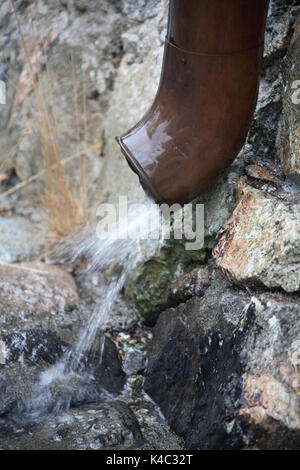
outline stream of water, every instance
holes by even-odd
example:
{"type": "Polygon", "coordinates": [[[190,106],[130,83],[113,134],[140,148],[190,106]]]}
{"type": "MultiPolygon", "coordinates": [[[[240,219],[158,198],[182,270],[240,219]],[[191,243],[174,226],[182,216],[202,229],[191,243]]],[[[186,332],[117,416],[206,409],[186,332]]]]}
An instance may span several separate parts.
{"type": "MultiPolygon", "coordinates": [[[[155,243],[160,244],[163,238],[162,231],[162,220],[159,207],[150,200],[134,216],[118,220],[116,225],[104,236],[100,239],[96,232],[95,228],[82,230],[60,244],[57,250],[57,256],[67,258],[73,262],[80,257],[84,257],[88,263],[87,271],[98,272],[106,272],[110,280],[107,285],[105,292],[91,316],[87,318],[76,343],[72,346],[56,364],[42,373],[31,394],[22,398],[9,415],[9,424],[15,432],[22,432],[27,428],[41,422],[50,414],[57,414],[68,409],[72,404],[74,397],[79,394],[82,387],[93,382],[93,375],[82,366],[82,359],[93,344],[96,337],[106,323],[113,305],[123,286],[127,276],[135,267],[141,258],[141,242],[146,239],[156,239],[155,243]]],[[[104,341],[100,339],[98,346],[100,353],[100,362],[104,344],[104,341]]],[[[99,398],[106,399],[110,395],[102,389],[99,398]]]]}

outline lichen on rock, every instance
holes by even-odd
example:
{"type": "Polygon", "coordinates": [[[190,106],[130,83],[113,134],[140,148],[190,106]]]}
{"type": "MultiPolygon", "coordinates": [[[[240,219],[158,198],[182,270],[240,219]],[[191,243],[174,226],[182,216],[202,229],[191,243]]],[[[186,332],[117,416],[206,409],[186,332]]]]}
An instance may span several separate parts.
{"type": "Polygon", "coordinates": [[[300,204],[280,200],[250,186],[245,186],[241,191],[239,201],[231,217],[220,232],[218,242],[214,250],[214,256],[218,267],[231,278],[234,282],[251,286],[261,284],[270,288],[281,288],[288,292],[300,291],[300,204]]]}

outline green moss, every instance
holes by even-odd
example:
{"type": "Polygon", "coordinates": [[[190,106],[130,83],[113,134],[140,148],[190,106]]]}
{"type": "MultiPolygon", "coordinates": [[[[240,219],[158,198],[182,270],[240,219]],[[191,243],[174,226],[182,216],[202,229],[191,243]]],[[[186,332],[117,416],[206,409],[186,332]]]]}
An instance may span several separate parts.
{"type": "Polygon", "coordinates": [[[127,297],[131,299],[148,322],[151,322],[151,318],[156,311],[166,302],[168,287],[173,277],[171,269],[166,262],[158,258],[153,258],[143,264],[141,272],[136,279],[127,283],[125,289],[127,297]]]}
{"type": "Polygon", "coordinates": [[[77,305],[76,303],[69,303],[71,304],[66,304],[64,308],[64,310],[66,313],[70,313],[79,307],[77,305]]]}
{"type": "Polygon", "coordinates": [[[125,289],[125,297],[133,302],[145,319],[145,323],[154,323],[159,313],[166,306],[170,285],[175,276],[176,272],[179,266],[182,271],[188,271],[194,267],[205,262],[206,256],[205,250],[193,251],[186,251],[182,241],[173,239],[165,242],[160,252],[159,256],[152,258],[141,265],[136,276],[126,281],[125,289]]]}

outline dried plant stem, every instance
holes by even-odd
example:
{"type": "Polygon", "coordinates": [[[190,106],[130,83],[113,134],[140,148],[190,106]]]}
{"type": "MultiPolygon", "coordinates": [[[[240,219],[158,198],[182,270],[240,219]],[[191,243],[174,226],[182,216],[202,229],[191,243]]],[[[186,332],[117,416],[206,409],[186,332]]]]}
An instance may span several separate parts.
{"type": "Polygon", "coordinates": [[[77,148],[77,152],[67,158],[63,158],[61,144],[61,130],[57,108],[57,92],[55,76],[52,67],[51,59],[47,58],[44,72],[41,68],[39,60],[47,55],[49,41],[44,38],[38,42],[33,21],[31,17],[31,31],[32,37],[29,47],[26,42],[15,6],[15,0],[11,0],[26,59],[27,66],[24,70],[23,78],[18,85],[19,95],[15,101],[17,105],[22,100],[27,102],[28,95],[33,91],[35,99],[34,107],[28,99],[28,106],[32,122],[30,129],[37,137],[41,147],[41,152],[44,162],[44,169],[0,195],[0,199],[19,190],[43,176],[44,177],[45,187],[40,196],[46,218],[49,239],[59,239],[68,235],[76,228],[86,223],[90,212],[88,208],[89,192],[93,179],[89,180],[88,151],[93,150],[100,151],[101,146],[98,142],[88,147],[82,144],[81,135],[86,144],[88,137],[88,128],[87,87],[84,68],[81,60],[81,75],[75,72],[74,51],[71,51],[71,68],[73,91],[74,136],[77,148]],[[78,182],[67,173],[65,164],[77,158],[79,162],[79,178],[78,182]],[[75,78],[80,77],[82,89],[79,88],[75,78]],[[79,129],[81,124],[84,129],[79,129]]]}

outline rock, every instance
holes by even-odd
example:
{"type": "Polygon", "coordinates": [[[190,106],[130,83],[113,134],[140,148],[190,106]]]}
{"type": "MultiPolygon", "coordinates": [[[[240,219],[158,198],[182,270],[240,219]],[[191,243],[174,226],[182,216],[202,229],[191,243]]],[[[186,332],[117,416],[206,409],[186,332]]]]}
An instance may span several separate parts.
{"type": "Polygon", "coordinates": [[[136,278],[132,278],[127,281],[125,293],[128,300],[132,300],[145,320],[147,324],[153,323],[167,301],[168,287],[174,274],[174,267],[172,267],[170,263],[159,258],[152,258],[144,263],[136,278]]]}
{"type": "Polygon", "coordinates": [[[143,443],[143,438],[139,426],[135,417],[130,408],[121,402],[116,401],[111,403],[98,405],[93,408],[73,409],[68,413],[62,414],[56,418],[52,418],[37,431],[26,434],[18,438],[11,436],[9,440],[2,438],[0,446],[5,449],[22,449],[40,450],[44,449],[83,450],[128,449],[134,447],[140,447],[143,443]]]}
{"type": "Polygon", "coordinates": [[[202,266],[204,267],[196,268],[187,274],[172,283],[170,289],[167,302],[168,306],[176,306],[187,301],[190,298],[194,296],[202,297],[209,286],[211,281],[211,275],[210,271],[207,266],[202,266]]]}
{"type": "Polygon", "coordinates": [[[32,330],[20,331],[11,334],[1,335],[1,340],[5,346],[5,364],[0,365],[0,416],[4,415],[9,412],[14,405],[24,396],[32,392],[35,383],[38,381],[39,373],[54,364],[62,355],[67,349],[67,344],[50,331],[32,330]]]}
{"type": "Polygon", "coordinates": [[[271,0],[270,5],[266,28],[264,54],[258,101],[248,138],[248,143],[253,146],[253,153],[255,157],[260,156],[264,158],[268,158],[273,161],[275,152],[278,123],[280,119],[282,108],[282,100],[279,73],[282,60],[286,53],[292,33],[294,19],[293,14],[296,10],[297,0],[293,2],[277,0],[271,0]]]}
{"type": "Polygon", "coordinates": [[[160,312],[165,308],[168,303],[169,287],[171,283],[182,271],[187,270],[195,265],[204,264],[206,257],[206,250],[186,251],[182,240],[176,240],[172,239],[164,242],[161,248],[156,255],[142,261],[135,271],[129,276],[125,285],[125,298],[133,302],[143,317],[146,324],[150,325],[154,324],[160,312]]]}
{"type": "Polygon", "coordinates": [[[0,218],[0,263],[13,263],[19,261],[27,261],[34,256],[38,254],[41,248],[41,237],[34,229],[33,225],[24,218],[19,216],[5,216],[0,218]]]}
{"type": "Polygon", "coordinates": [[[265,41],[264,59],[269,61],[281,55],[282,56],[287,48],[290,39],[292,18],[291,11],[291,6],[297,5],[297,1],[291,1],[271,0],[270,5],[267,22],[265,41]]]}
{"type": "Polygon", "coordinates": [[[82,319],[75,307],[79,300],[76,285],[71,275],[59,267],[35,262],[37,263],[23,263],[5,266],[0,266],[0,304],[1,308],[0,325],[2,334],[9,334],[25,329],[40,329],[45,331],[50,329],[67,342],[72,342],[76,337],[81,326],[82,319]],[[73,305],[72,311],[68,313],[69,305],[73,305]]]}
{"type": "Polygon", "coordinates": [[[300,247],[299,243],[300,227],[300,207],[299,203],[288,202],[271,196],[262,191],[246,185],[242,187],[239,202],[231,217],[219,235],[218,243],[214,249],[214,256],[217,266],[237,284],[252,285],[259,284],[271,288],[281,287],[287,292],[295,292],[300,290],[300,247]]]}
{"type": "Polygon", "coordinates": [[[163,1],[159,0],[121,0],[120,2],[121,6],[121,10],[123,14],[127,16],[131,19],[141,22],[143,22],[149,18],[153,17],[158,7],[161,7],[160,3],[163,1]]]}
{"type": "Polygon", "coordinates": [[[300,30],[296,30],[286,57],[282,65],[282,83],[283,111],[279,128],[277,145],[284,173],[290,176],[299,177],[300,173],[300,84],[299,78],[300,74],[300,30]]]}
{"type": "MultiPolygon", "coordinates": [[[[101,303],[104,294],[107,287],[107,284],[102,273],[89,273],[84,271],[83,273],[78,272],[75,277],[81,301],[77,306],[76,313],[85,319],[88,313],[98,308],[101,303]]],[[[116,299],[106,319],[104,319],[101,325],[104,330],[126,331],[134,329],[141,321],[141,316],[134,305],[125,301],[121,294],[116,299]]],[[[73,317],[73,311],[70,317],[73,317]]]]}
{"type": "Polygon", "coordinates": [[[40,362],[44,362],[52,366],[66,350],[67,344],[62,342],[55,334],[50,331],[30,330],[25,331],[21,331],[2,336],[2,340],[5,346],[5,355],[6,363],[15,362],[25,363],[26,361],[32,364],[39,364],[40,362]]]}
{"type": "Polygon", "coordinates": [[[80,359],[78,369],[70,370],[67,353],[71,347],[50,331],[28,330],[1,337],[6,349],[6,360],[5,365],[0,366],[0,417],[0,428],[24,430],[36,425],[36,417],[41,424],[52,414],[62,412],[70,407],[76,407],[89,403],[97,403],[122,392],[125,384],[125,376],[115,347],[111,340],[106,339],[103,348],[99,344],[94,344],[92,349],[83,353],[80,359]]]}
{"type": "Polygon", "coordinates": [[[148,364],[146,373],[145,390],[160,407],[172,430],[184,438],[187,449],[297,448],[300,443],[298,373],[291,363],[300,361],[296,352],[299,339],[299,306],[297,300],[281,294],[260,293],[252,295],[233,289],[215,274],[213,283],[206,292],[203,298],[193,297],[185,303],[161,313],[154,330],[154,337],[148,355],[148,364]]]}
{"type": "Polygon", "coordinates": [[[256,313],[255,330],[260,332],[255,336],[248,337],[245,349],[248,353],[247,365],[243,378],[245,400],[238,414],[243,419],[248,420],[251,431],[251,446],[261,448],[272,449],[299,448],[300,436],[299,393],[300,389],[299,374],[299,346],[300,330],[297,298],[292,298],[276,294],[267,293],[252,296],[251,301],[256,313]]]}
{"type": "Polygon", "coordinates": [[[114,395],[122,392],[125,384],[125,375],[122,369],[121,362],[116,348],[113,342],[106,338],[105,341],[102,354],[98,347],[90,352],[84,362],[88,371],[93,371],[95,381],[99,387],[103,388],[108,392],[114,395]]]}
{"type": "Polygon", "coordinates": [[[5,364],[6,360],[6,350],[5,343],[2,341],[0,341],[0,365],[1,365],[5,364]]]}
{"type": "Polygon", "coordinates": [[[247,175],[258,180],[261,180],[266,182],[277,183],[281,183],[280,179],[276,174],[276,169],[260,165],[258,162],[256,162],[246,167],[246,171],[247,175]]]}
{"type": "Polygon", "coordinates": [[[10,436],[5,436],[0,439],[0,449],[45,450],[130,450],[135,449],[174,450],[181,449],[180,440],[170,432],[167,426],[161,422],[153,413],[148,417],[145,409],[141,409],[137,417],[127,404],[120,400],[115,400],[108,403],[104,403],[91,407],[83,407],[79,409],[74,409],[57,417],[51,419],[38,430],[18,437],[10,436]]]}
{"type": "Polygon", "coordinates": [[[108,197],[110,202],[116,202],[119,195],[123,196],[128,195],[130,200],[139,197],[142,201],[145,196],[140,187],[138,179],[129,167],[114,138],[121,135],[140,120],[151,105],[156,93],[159,81],[163,54],[164,39],[167,23],[167,12],[168,0],[145,2],[141,1],[137,4],[126,0],[121,2],[122,14],[129,14],[135,21],[129,25],[128,29],[122,32],[121,37],[124,52],[115,78],[113,92],[110,98],[105,127],[105,139],[106,143],[105,154],[107,156],[105,169],[99,184],[99,191],[108,197]],[[139,22],[141,18],[145,18],[144,23],[139,22]],[[122,179],[118,178],[121,173],[123,175],[122,179]]]}
{"type": "MultiPolygon", "coordinates": [[[[55,101],[55,111],[59,132],[62,159],[78,152],[78,145],[89,147],[96,145],[88,153],[92,174],[96,176],[101,170],[101,162],[99,158],[99,143],[102,131],[103,114],[109,93],[116,70],[115,60],[121,53],[121,43],[120,39],[122,16],[115,2],[106,1],[96,2],[77,1],[64,3],[59,0],[55,0],[49,4],[38,2],[33,17],[36,32],[35,51],[30,40],[32,32],[26,19],[30,13],[30,3],[24,3],[17,8],[32,63],[39,74],[38,86],[43,90],[46,105],[49,110],[55,101]],[[60,97],[54,101],[53,95],[60,97]],[[48,61],[47,71],[45,66],[48,61]]],[[[4,61],[0,65],[0,77],[6,76],[8,94],[4,117],[0,125],[1,145],[1,158],[17,143],[29,123],[29,131],[13,155],[7,168],[14,168],[21,179],[26,179],[44,167],[45,160],[39,139],[39,115],[36,111],[36,100],[34,96],[31,76],[10,2],[7,0],[1,3],[1,18],[5,18],[0,25],[1,36],[5,39],[0,43],[4,61]],[[29,108],[33,109],[34,119],[29,108]],[[18,79],[21,85],[18,89],[18,79]]],[[[78,176],[78,166],[76,159],[67,166],[74,179],[78,176]]]]}
{"type": "Polygon", "coordinates": [[[146,353],[145,351],[134,348],[128,348],[125,353],[125,357],[123,363],[123,368],[124,372],[128,375],[132,375],[140,373],[145,369],[146,361],[146,353]]]}

